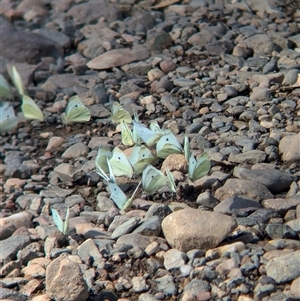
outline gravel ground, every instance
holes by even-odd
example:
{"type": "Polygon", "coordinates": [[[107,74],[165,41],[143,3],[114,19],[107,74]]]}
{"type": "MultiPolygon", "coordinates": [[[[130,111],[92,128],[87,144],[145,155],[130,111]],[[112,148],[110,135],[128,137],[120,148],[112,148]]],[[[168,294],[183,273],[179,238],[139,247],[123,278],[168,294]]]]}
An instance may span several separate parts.
{"type": "MultiPolygon", "coordinates": [[[[166,300],[271,301],[300,300],[300,132],[300,1],[258,0],[172,0],[150,1],[126,0],[104,1],[40,0],[4,1],[0,3],[0,73],[8,80],[7,64],[14,64],[21,75],[28,93],[44,112],[46,122],[28,121],[21,115],[20,98],[16,92],[11,102],[20,119],[18,127],[9,133],[0,135],[0,300],[64,301],[136,300],[143,301],[166,300]],[[159,161],[156,166],[164,171],[167,166],[175,178],[177,193],[172,193],[167,187],[151,196],[140,193],[127,212],[121,212],[110,198],[105,184],[95,170],[95,158],[100,147],[127,149],[121,144],[121,133],[111,121],[111,105],[117,100],[129,113],[137,112],[142,123],[149,125],[150,120],[156,120],[162,128],[171,129],[181,144],[188,135],[192,152],[196,156],[206,151],[211,162],[211,170],[207,175],[193,182],[186,179],[187,164],[182,154],[159,161]],[[62,125],[61,116],[69,98],[76,93],[91,112],[92,120],[84,124],[62,125]],[[70,232],[64,236],[53,223],[51,208],[56,209],[63,218],[70,207],[70,232]]],[[[139,178],[118,177],[117,181],[127,195],[131,194],[139,178]]]]}

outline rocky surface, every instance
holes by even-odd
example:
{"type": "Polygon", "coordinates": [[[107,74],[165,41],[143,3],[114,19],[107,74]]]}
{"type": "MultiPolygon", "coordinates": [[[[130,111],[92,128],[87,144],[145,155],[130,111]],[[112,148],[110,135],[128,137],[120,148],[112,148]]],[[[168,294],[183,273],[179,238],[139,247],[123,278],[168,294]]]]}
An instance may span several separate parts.
{"type": "MultiPolygon", "coordinates": [[[[0,72],[9,81],[6,64],[15,64],[22,77],[29,95],[36,101],[46,116],[46,122],[21,120],[17,129],[0,136],[1,207],[0,220],[0,300],[50,300],[137,300],[141,301],[164,300],[228,300],[250,301],[300,300],[300,268],[300,194],[299,190],[300,110],[300,12],[299,1],[253,0],[237,1],[215,0],[107,1],[9,1],[0,1],[1,18],[0,72]],[[155,118],[163,128],[170,128],[181,143],[187,134],[194,156],[206,150],[212,163],[211,173],[192,183],[186,180],[185,171],[174,168],[173,172],[179,193],[175,195],[166,190],[153,196],[139,196],[127,213],[120,212],[115,206],[95,169],[94,159],[100,146],[120,146],[120,134],[110,120],[111,103],[117,100],[132,114],[134,108],[145,125],[155,118]],[[60,118],[68,98],[76,93],[91,112],[92,120],[86,124],[63,126],[60,118]],[[56,208],[63,218],[70,207],[70,233],[64,236],[53,223],[50,208],[56,208]]],[[[11,101],[17,113],[21,111],[19,97],[16,92],[11,101]]],[[[126,179],[118,179],[127,194],[134,188],[126,179]]],[[[163,166],[187,166],[167,159],[163,166]]]]}

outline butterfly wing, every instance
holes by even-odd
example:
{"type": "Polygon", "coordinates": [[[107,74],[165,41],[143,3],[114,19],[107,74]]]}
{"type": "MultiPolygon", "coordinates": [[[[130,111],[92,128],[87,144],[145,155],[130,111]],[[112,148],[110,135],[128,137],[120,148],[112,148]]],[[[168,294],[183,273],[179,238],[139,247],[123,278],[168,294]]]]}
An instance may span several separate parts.
{"type": "Polygon", "coordinates": [[[90,120],[91,116],[91,114],[89,110],[81,101],[77,95],[73,97],[72,97],[69,102],[66,108],[65,114],[63,116],[62,114],[62,119],[65,124],[76,123],[86,122],[90,120]]]}
{"type": "Polygon", "coordinates": [[[109,182],[114,183],[116,183],[115,177],[113,171],[111,164],[108,157],[107,158],[107,163],[109,171],[109,182]]]}
{"type": "Polygon", "coordinates": [[[132,166],[130,162],[123,152],[117,147],[115,147],[112,154],[110,161],[114,175],[117,176],[126,176],[130,178],[131,178],[133,174],[133,170],[132,166]]]}
{"type": "Polygon", "coordinates": [[[64,222],[63,233],[64,234],[66,235],[69,231],[69,206],[67,209],[66,217],[64,222]]]}
{"type": "Polygon", "coordinates": [[[17,90],[18,90],[19,94],[23,96],[26,95],[26,92],[24,84],[20,75],[17,70],[15,66],[12,66],[11,70],[9,67],[9,72],[13,83],[17,90]]]}
{"type": "Polygon", "coordinates": [[[161,158],[165,158],[169,155],[171,154],[175,154],[182,153],[182,147],[178,141],[176,137],[173,133],[168,133],[170,134],[163,135],[158,141],[156,146],[157,156],[161,158]]]}
{"type": "Polygon", "coordinates": [[[151,130],[156,133],[161,135],[165,135],[171,133],[171,130],[168,129],[162,130],[159,125],[157,121],[156,120],[152,120],[151,122],[150,120],[150,127],[149,125],[150,130],[151,130]]]}
{"type": "Polygon", "coordinates": [[[135,198],[135,196],[141,184],[141,181],[140,181],[133,193],[131,197],[131,198],[128,199],[124,205],[122,209],[125,210],[131,205],[135,198]]]}
{"type": "Polygon", "coordinates": [[[60,232],[61,231],[63,234],[64,230],[64,223],[61,218],[57,210],[53,208],[51,208],[52,216],[54,224],[56,225],[60,232]]]}
{"type": "Polygon", "coordinates": [[[119,209],[123,210],[125,208],[123,208],[127,201],[127,197],[117,184],[113,183],[108,183],[111,194],[110,197],[115,203],[119,209]]]}
{"type": "Polygon", "coordinates": [[[138,173],[142,173],[142,172],[148,164],[150,164],[154,162],[155,158],[151,152],[146,146],[142,145],[143,146],[134,146],[134,147],[131,154],[128,159],[133,167],[134,171],[134,172],[138,173]]]}
{"type": "Polygon", "coordinates": [[[137,134],[148,146],[152,146],[153,145],[160,139],[162,135],[159,133],[154,132],[146,127],[140,123],[135,121],[133,121],[133,127],[137,134]]]}
{"type": "Polygon", "coordinates": [[[169,184],[172,192],[176,193],[176,186],[175,181],[173,175],[167,167],[166,170],[166,171],[169,184]]]}
{"type": "Polygon", "coordinates": [[[0,99],[8,99],[12,97],[12,92],[10,87],[8,83],[2,75],[0,73],[0,99]]]}
{"type": "Polygon", "coordinates": [[[4,102],[0,107],[0,133],[4,132],[8,132],[17,126],[19,121],[15,114],[13,107],[9,106],[9,104],[8,102],[4,102]]]}
{"type": "Polygon", "coordinates": [[[206,175],[209,171],[211,166],[208,155],[205,151],[199,158],[197,162],[193,156],[190,157],[189,162],[189,178],[193,181],[195,181],[206,175]]]}
{"type": "Polygon", "coordinates": [[[187,136],[185,136],[184,143],[184,155],[187,162],[189,162],[189,160],[191,156],[191,152],[190,147],[189,140],[187,136]]]}
{"type": "Polygon", "coordinates": [[[149,122],[151,123],[150,124],[149,126],[150,130],[151,130],[156,133],[161,134],[163,134],[161,129],[157,121],[153,120],[149,122]]]}
{"type": "Polygon", "coordinates": [[[39,107],[37,105],[29,96],[25,95],[23,95],[23,99],[22,110],[24,114],[25,118],[37,120],[44,121],[44,117],[43,113],[39,107]]]}
{"type": "Polygon", "coordinates": [[[132,121],[132,119],[128,111],[125,110],[118,102],[114,102],[112,106],[111,112],[111,116],[112,122],[116,124],[120,124],[123,120],[126,123],[131,123],[132,121]]]}
{"type": "Polygon", "coordinates": [[[148,194],[152,194],[154,193],[165,186],[167,182],[167,180],[163,173],[152,166],[153,165],[148,165],[144,170],[142,174],[142,182],[143,190],[148,194]]]}
{"type": "Polygon", "coordinates": [[[126,146],[133,146],[135,143],[133,137],[133,135],[127,124],[122,120],[121,125],[121,135],[122,143],[126,146]]]}

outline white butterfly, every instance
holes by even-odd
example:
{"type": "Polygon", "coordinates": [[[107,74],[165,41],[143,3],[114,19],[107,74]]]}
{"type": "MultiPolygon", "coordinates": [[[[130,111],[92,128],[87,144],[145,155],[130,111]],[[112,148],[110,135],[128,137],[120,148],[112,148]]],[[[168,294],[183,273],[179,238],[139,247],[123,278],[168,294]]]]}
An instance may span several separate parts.
{"type": "Polygon", "coordinates": [[[4,77],[0,74],[0,99],[10,99],[12,96],[12,92],[10,86],[4,77]]]}
{"type": "Polygon", "coordinates": [[[151,165],[149,165],[143,170],[142,177],[142,184],[144,192],[148,194],[152,194],[156,192],[167,184],[167,180],[165,176],[164,176],[162,172],[155,168],[151,165]]]}
{"type": "Polygon", "coordinates": [[[120,210],[126,210],[132,203],[134,199],[139,187],[141,183],[141,181],[137,186],[131,197],[131,198],[128,199],[124,192],[123,192],[117,184],[113,183],[109,183],[109,188],[111,192],[111,194],[110,196],[120,210]]]}
{"type": "Polygon", "coordinates": [[[188,170],[189,178],[193,181],[195,181],[206,175],[209,171],[211,166],[208,155],[206,152],[203,152],[199,158],[197,162],[195,158],[195,157],[191,155],[189,159],[189,163],[188,170]]]}
{"type": "Polygon", "coordinates": [[[166,172],[170,187],[172,192],[176,193],[177,192],[176,190],[176,186],[175,181],[173,175],[168,168],[166,168],[166,172]]]}
{"type": "Polygon", "coordinates": [[[171,154],[175,154],[182,153],[183,150],[181,145],[178,141],[176,137],[173,133],[168,133],[170,134],[163,135],[158,141],[156,147],[157,156],[160,158],[165,158],[171,154]]]}
{"type": "Polygon", "coordinates": [[[124,153],[117,147],[115,147],[112,153],[112,158],[111,156],[110,161],[114,175],[117,176],[126,176],[130,178],[133,176],[133,168],[130,162],[124,153]]]}
{"type": "Polygon", "coordinates": [[[87,122],[91,119],[91,114],[88,108],[81,102],[80,98],[77,95],[72,97],[69,101],[65,111],[61,116],[63,123],[67,124],[74,123],[78,123],[87,122]]]}
{"type": "Polygon", "coordinates": [[[118,102],[114,102],[112,106],[111,113],[111,118],[113,123],[118,124],[120,124],[122,120],[123,121],[126,123],[131,123],[132,121],[132,119],[128,111],[125,110],[118,102]]]}
{"type": "Polygon", "coordinates": [[[121,140],[124,145],[128,147],[131,146],[133,146],[135,143],[132,131],[130,129],[126,123],[125,123],[123,119],[121,122],[121,140]]]}
{"type": "Polygon", "coordinates": [[[111,165],[109,160],[112,156],[112,153],[109,148],[104,147],[100,147],[98,150],[97,157],[96,155],[95,161],[96,171],[102,178],[108,182],[112,182],[114,183],[116,182],[111,165]],[[106,174],[109,173],[109,176],[106,174]]]}
{"type": "Polygon", "coordinates": [[[135,173],[141,173],[148,164],[152,164],[154,162],[155,158],[152,153],[146,146],[142,145],[143,146],[134,146],[131,154],[128,158],[133,168],[135,173]]]}
{"type": "Polygon", "coordinates": [[[162,134],[161,133],[157,133],[151,130],[145,126],[138,122],[137,123],[134,119],[133,124],[133,128],[135,132],[136,130],[137,135],[149,146],[151,146],[155,144],[162,136],[162,134]]]}
{"type": "Polygon", "coordinates": [[[13,66],[10,68],[9,66],[8,70],[13,83],[16,88],[21,96],[23,96],[27,94],[25,88],[24,84],[20,75],[17,70],[15,66],[13,66]]]}
{"type": "Polygon", "coordinates": [[[25,118],[30,119],[38,120],[40,121],[44,121],[44,115],[40,108],[38,106],[29,96],[25,95],[23,95],[23,97],[22,110],[25,117],[25,118]]]}
{"type": "Polygon", "coordinates": [[[69,230],[69,207],[67,210],[66,217],[64,223],[60,216],[57,210],[53,208],[51,208],[52,213],[52,217],[55,224],[59,230],[61,232],[65,235],[68,234],[69,230]]]}
{"type": "MultiPolygon", "coordinates": [[[[133,123],[132,128],[132,136],[133,140],[136,145],[140,145],[142,142],[142,140],[139,135],[137,131],[137,129],[134,125],[133,123]]],[[[134,121],[138,123],[140,123],[138,115],[135,111],[134,113],[134,121]]]]}
{"type": "Polygon", "coordinates": [[[171,133],[171,130],[169,129],[162,130],[159,125],[157,121],[156,120],[152,120],[151,122],[150,120],[150,127],[149,125],[150,131],[151,129],[154,133],[161,134],[161,136],[164,135],[171,133]]]}
{"type": "Polygon", "coordinates": [[[18,121],[19,121],[15,114],[13,107],[7,102],[0,102],[0,133],[4,132],[8,132],[18,126],[18,121]]]}

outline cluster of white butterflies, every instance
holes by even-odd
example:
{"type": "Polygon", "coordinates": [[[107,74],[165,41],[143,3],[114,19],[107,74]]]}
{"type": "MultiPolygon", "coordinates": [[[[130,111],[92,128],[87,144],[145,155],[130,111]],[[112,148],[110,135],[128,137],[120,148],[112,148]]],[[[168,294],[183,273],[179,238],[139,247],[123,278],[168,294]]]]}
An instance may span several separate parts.
{"type": "Polygon", "coordinates": [[[168,155],[173,154],[184,153],[186,159],[189,164],[188,173],[189,179],[194,181],[202,177],[208,173],[210,169],[210,162],[207,153],[203,153],[197,161],[191,154],[188,137],[185,137],[184,147],[181,146],[176,137],[170,130],[162,130],[156,121],[152,121],[149,128],[140,123],[136,114],[133,121],[130,115],[119,103],[115,102],[112,107],[112,121],[121,126],[121,131],[122,143],[128,147],[132,147],[131,154],[127,157],[121,149],[116,146],[112,151],[103,147],[99,148],[97,155],[95,159],[96,171],[108,184],[111,194],[112,199],[121,210],[128,208],[134,199],[141,183],[143,190],[146,194],[153,194],[168,184],[172,192],[176,193],[176,185],[172,173],[166,168],[167,177],[159,170],[152,165],[160,158],[165,159],[168,155]],[[115,176],[125,176],[130,178],[137,174],[142,174],[142,180],[135,190],[132,196],[128,198],[116,183],[115,176]],[[156,155],[148,148],[156,145],[156,155]]]}
{"type": "MultiPolygon", "coordinates": [[[[36,103],[28,96],[22,79],[14,65],[9,70],[10,77],[15,87],[22,98],[22,104],[21,108],[23,112],[25,118],[35,120],[44,121],[45,118],[43,113],[36,103]]],[[[91,116],[89,109],[82,103],[78,96],[73,96],[69,101],[65,111],[61,117],[64,124],[76,123],[81,122],[86,122],[90,120],[91,116]]],[[[18,125],[18,119],[15,114],[13,107],[9,105],[9,102],[2,102],[0,108],[0,132],[8,132],[14,128],[18,125]]],[[[4,77],[0,73],[0,99],[8,99],[12,98],[12,92],[10,87],[4,77]]]]}
{"type": "Polygon", "coordinates": [[[143,190],[146,194],[152,194],[164,187],[167,183],[167,179],[162,172],[151,165],[150,162],[153,162],[154,156],[149,154],[151,151],[144,146],[135,146],[129,158],[117,147],[111,152],[109,149],[103,147],[99,148],[95,161],[96,169],[97,173],[107,182],[111,193],[111,198],[115,203],[119,209],[124,210],[130,206],[139,188],[140,184],[142,184],[143,190]],[[127,198],[125,194],[117,184],[115,176],[121,176],[132,177],[134,173],[138,174],[142,173],[142,180],[137,186],[131,197],[127,198]],[[145,157],[139,155],[138,151],[143,149],[147,150],[150,157],[145,157]]]}

